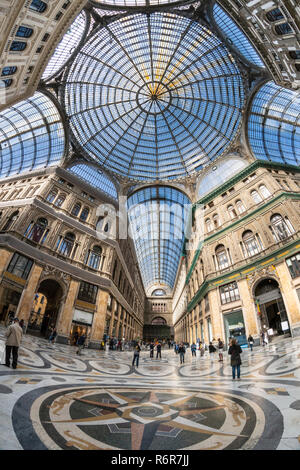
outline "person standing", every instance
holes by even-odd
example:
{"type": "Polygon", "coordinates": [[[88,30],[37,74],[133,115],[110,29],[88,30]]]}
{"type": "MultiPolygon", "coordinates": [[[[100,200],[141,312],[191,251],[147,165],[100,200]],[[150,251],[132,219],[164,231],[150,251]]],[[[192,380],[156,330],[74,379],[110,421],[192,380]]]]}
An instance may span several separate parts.
{"type": "Polygon", "coordinates": [[[200,356],[203,357],[205,353],[205,348],[202,342],[199,343],[200,356]]]}
{"type": "Polygon", "coordinates": [[[253,349],[254,340],[252,336],[252,335],[249,335],[248,340],[248,342],[252,353],[253,349]]]}
{"type": "Polygon", "coordinates": [[[51,333],[49,338],[49,342],[53,345],[54,345],[57,334],[56,328],[53,328],[52,332],[51,333]]]}
{"type": "Polygon", "coordinates": [[[139,344],[138,342],[134,348],[134,353],[133,357],[132,366],[134,366],[136,362],[136,367],[138,368],[139,362],[140,353],[141,349],[139,344]]]}
{"type": "Polygon", "coordinates": [[[157,359],[159,355],[160,359],[161,359],[161,343],[158,343],[156,347],[157,352],[156,357],[157,359]]]}
{"type": "Polygon", "coordinates": [[[223,355],[224,345],[223,341],[219,338],[218,339],[218,348],[219,358],[219,362],[223,362],[223,355]]]}
{"type": "Polygon", "coordinates": [[[154,344],[152,340],[149,347],[150,347],[150,358],[153,358],[154,354],[154,344]]]}
{"type": "Polygon", "coordinates": [[[212,342],[210,342],[209,345],[209,351],[211,362],[213,362],[214,358],[214,354],[216,351],[216,349],[212,342]]]}
{"type": "Polygon", "coordinates": [[[180,343],[178,350],[178,351],[180,358],[180,364],[183,364],[184,362],[184,356],[186,351],[185,349],[185,345],[184,347],[183,343],[180,343]]]}
{"type": "Polygon", "coordinates": [[[85,334],[82,334],[79,338],[77,342],[78,348],[77,352],[76,353],[76,354],[81,355],[81,351],[84,347],[85,342],[86,338],[85,334]]]}
{"type": "Polygon", "coordinates": [[[12,355],[12,368],[15,369],[17,368],[18,354],[19,347],[22,339],[23,333],[22,329],[19,324],[19,319],[14,317],[13,324],[9,325],[5,333],[6,341],[6,346],[5,365],[10,368],[11,353],[12,355]]]}
{"type": "Polygon", "coordinates": [[[236,372],[237,374],[237,378],[239,381],[240,377],[240,373],[241,359],[240,355],[242,352],[242,350],[239,344],[237,342],[234,338],[231,340],[231,344],[228,351],[228,354],[231,355],[232,376],[232,379],[235,380],[236,372]]]}
{"type": "Polygon", "coordinates": [[[191,344],[191,349],[192,357],[195,356],[196,358],[196,349],[197,347],[195,343],[193,342],[192,346],[191,344]]]}

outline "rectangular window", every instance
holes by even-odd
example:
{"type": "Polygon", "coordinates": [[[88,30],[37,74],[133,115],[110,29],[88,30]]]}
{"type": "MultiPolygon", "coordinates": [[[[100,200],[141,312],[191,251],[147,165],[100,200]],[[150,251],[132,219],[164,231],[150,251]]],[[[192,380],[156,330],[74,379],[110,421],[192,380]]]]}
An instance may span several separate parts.
{"type": "Polygon", "coordinates": [[[26,280],[28,278],[33,262],[32,260],[26,257],[21,255],[18,253],[14,253],[14,254],[11,260],[7,269],[7,271],[21,278],[26,280]]]}
{"type": "Polygon", "coordinates": [[[287,259],[286,260],[287,265],[291,276],[293,279],[300,276],[300,252],[295,255],[287,259]]]}
{"type": "Polygon", "coordinates": [[[96,303],[96,299],[98,290],[98,287],[94,285],[90,284],[86,282],[81,282],[78,295],[78,300],[80,300],[94,304],[96,303]]]}
{"type": "Polygon", "coordinates": [[[240,299],[238,287],[237,282],[234,282],[220,287],[220,293],[221,303],[222,305],[231,302],[235,301],[240,299]]]}

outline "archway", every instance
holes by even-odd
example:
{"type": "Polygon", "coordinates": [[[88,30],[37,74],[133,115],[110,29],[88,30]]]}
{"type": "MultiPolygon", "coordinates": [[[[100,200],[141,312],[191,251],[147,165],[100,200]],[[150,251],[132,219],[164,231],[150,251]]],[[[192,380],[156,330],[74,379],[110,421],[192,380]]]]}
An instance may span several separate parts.
{"type": "Polygon", "coordinates": [[[290,334],[290,327],[287,314],[282,296],[278,282],[275,279],[267,278],[260,281],[256,286],[254,292],[259,317],[261,321],[261,327],[262,331],[269,331],[269,334],[276,336],[286,334],[290,334]]]}
{"type": "Polygon", "coordinates": [[[38,291],[35,295],[28,327],[28,332],[46,337],[48,336],[52,328],[56,326],[57,318],[60,307],[63,294],[63,290],[60,284],[53,279],[46,279],[41,282],[38,288],[38,291]]]}

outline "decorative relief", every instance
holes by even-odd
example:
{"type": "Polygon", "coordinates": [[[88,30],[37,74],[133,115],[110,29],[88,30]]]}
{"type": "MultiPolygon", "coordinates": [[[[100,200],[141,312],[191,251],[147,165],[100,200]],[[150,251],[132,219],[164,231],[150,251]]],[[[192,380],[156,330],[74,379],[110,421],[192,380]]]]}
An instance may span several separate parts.
{"type": "Polygon", "coordinates": [[[70,275],[51,266],[47,265],[48,266],[45,266],[39,280],[39,284],[43,281],[47,279],[53,279],[59,283],[60,283],[62,287],[64,292],[62,300],[64,300],[67,294],[69,287],[71,279],[70,275]]]}
{"type": "Polygon", "coordinates": [[[279,284],[279,277],[276,270],[275,266],[271,265],[259,270],[255,270],[254,272],[247,275],[246,277],[248,286],[250,293],[253,293],[253,289],[256,283],[261,280],[267,278],[275,278],[279,284]]]}

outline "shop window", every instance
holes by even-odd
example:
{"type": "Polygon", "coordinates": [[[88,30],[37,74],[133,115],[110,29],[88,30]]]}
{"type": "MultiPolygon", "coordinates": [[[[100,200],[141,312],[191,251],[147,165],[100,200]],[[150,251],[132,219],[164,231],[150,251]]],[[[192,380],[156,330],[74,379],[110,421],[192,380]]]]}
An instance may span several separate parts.
{"type": "Polygon", "coordinates": [[[46,9],[47,8],[47,4],[43,1],[39,0],[32,0],[31,5],[30,3],[29,9],[30,9],[39,13],[43,13],[46,9]]]}
{"type": "Polygon", "coordinates": [[[241,310],[235,311],[224,315],[225,337],[227,343],[229,343],[230,338],[235,338],[240,346],[247,345],[247,340],[244,321],[243,314],[241,310]]]}
{"type": "Polygon", "coordinates": [[[23,26],[19,26],[18,31],[17,29],[16,36],[18,37],[27,38],[31,37],[33,33],[33,29],[28,27],[23,26]]]}
{"type": "Polygon", "coordinates": [[[15,66],[7,66],[9,67],[5,67],[2,69],[1,76],[9,76],[15,74],[17,70],[17,67],[15,66]]]}
{"type": "Polygon", "coordinates": [[[221,303],[224,304],[231,302],[233,302],[239,300],[240,298],[237,282],[233,282],[220,287],[220,293],[221,303]]]}
{"type": "Polygon", "coordinates": [[[14,254],[11,260],[7,269],[7,271],[21,278],[26,280],[28,278],[33,262],[32,260],[18,253],[14,253],[14,254]]]}
{"type": "Polygon", "coordinates": [[[290,274],[293,279],[300,276],[300,253],[297,253],[297,254],[285,260],[288,267],[290,274]]]}
{"type": "Polygon", "coordinates": [[[96,299],[98,290],[98,287],[89,283],[85,282],[81,282],[78,294],[78,300],[80,300],[94,304],[96,303],[96,299]]]}
{"type": "Polygon", "coordinates": [[[12,41],[10,48],[10,51],[24,51],[27,46],[27,43],[22,41],[12,41]]]}

